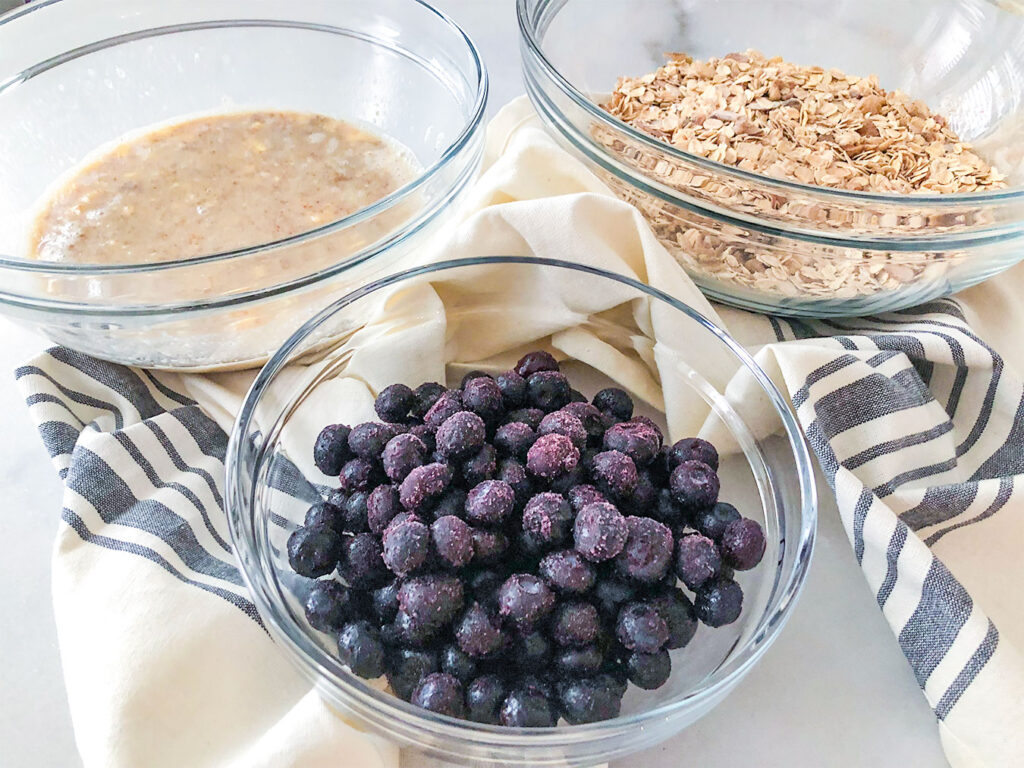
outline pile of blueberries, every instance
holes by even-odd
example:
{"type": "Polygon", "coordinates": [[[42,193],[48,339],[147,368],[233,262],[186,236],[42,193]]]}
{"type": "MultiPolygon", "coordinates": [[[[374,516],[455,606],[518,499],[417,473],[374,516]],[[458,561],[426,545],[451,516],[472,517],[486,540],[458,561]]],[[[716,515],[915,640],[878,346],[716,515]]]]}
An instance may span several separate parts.
{"type": "Polygon", "coordinates": [[[533,351],[502,375],[470,372],[457,390],[428,382],[414,389],[397,383],[381,391],[374,405],[381,422],[326,426],[315,441],[314,460],[321,472],[340,478],[340,487],[311,509],[286,544],[290,564],[297,574],[316,579],[304,608],[313,628],[336,636],[340,658],[354,673],[367,679],[386,675],[393,693],[427,710],[478,722],[519,727],[555,726],[561,716],[572,725],[616,717],[628,682],[647,690],[664,685],[671,670],[669,651],[689,644],[700,622],[717,628],[739,617],[744,595],[732,575],[757,565],[766,549],[763,529],[719,500],[718,453],[708,441],[690,437],[667,447],[655,422],[633,414],[633,400],[619,388],[602,389],[590,402],[572,387],[551,354],[533,351]]]}

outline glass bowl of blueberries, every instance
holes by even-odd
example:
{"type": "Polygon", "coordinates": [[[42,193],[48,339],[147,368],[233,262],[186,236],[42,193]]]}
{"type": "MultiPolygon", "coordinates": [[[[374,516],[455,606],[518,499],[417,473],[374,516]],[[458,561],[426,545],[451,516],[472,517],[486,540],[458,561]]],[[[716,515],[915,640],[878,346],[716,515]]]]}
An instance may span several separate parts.
{"type": "Polygon", "coordinates": [[[237,418],[228,450],[226,502],[232,541],[257,609],[272,637],[339,714],[442,762],[461,764],[590,766],[650,747],[675,734],[719,703],[755,664],[783,627],[802,588],[813,548],[816,512],[812,464],[788,402],[744,349],[695,309],[633,278],[582,264],[532,257],[495,256],[436,263],[383,278],[332,304],[293,335],[257,376],[237,418]]]}

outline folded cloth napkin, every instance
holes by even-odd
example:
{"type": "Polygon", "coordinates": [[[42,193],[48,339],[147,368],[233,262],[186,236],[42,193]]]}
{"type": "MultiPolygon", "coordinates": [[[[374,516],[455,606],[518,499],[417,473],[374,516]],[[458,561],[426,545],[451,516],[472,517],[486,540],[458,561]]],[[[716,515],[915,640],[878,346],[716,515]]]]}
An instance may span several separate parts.
{"type": "MultiPolygon", "coordinates": [[[[443,245],[446,258],[487,254],[539,255],[584,262],[643,279],[690,303],[731,330],[787,394],[837,500],[857,561],[937,717],[945,750],[953,766],[1024,766],[1024,665],[1018,647],[1024,639],[1024,617],[1019,596],[1024,580],[1024,495],[1018,488],[1024,468],[1024,390],[1018,345],[1001,323],[1024,292],[1022,267],[959,296],[881,317],[820,321],[769,318],[708,304],[656,240],[640,215],[552,142],[522,98],[505,108],[489,127],[484,169],[462,219],[443,245]],[[1005,360],[994,349],[1019,355],[1005,360]]],[[[59,640],[77,742],[86,766],[232,768],[336,765],[340,754],[348,765],[391,767],[416,760],[332,713],[272,645],[247,594],[229,546],[222,501],[226,436],[253,372],[189,375],[131,369],[55,347],[16,371],[30,410],[66,488],[54,563],[53,592],[59,640]]],[[[620,381],[631,374],[612,360],[606,372],[620,381]]],[[[511,288],[493,293],[493,301],[515,302],[511,288]]]]}

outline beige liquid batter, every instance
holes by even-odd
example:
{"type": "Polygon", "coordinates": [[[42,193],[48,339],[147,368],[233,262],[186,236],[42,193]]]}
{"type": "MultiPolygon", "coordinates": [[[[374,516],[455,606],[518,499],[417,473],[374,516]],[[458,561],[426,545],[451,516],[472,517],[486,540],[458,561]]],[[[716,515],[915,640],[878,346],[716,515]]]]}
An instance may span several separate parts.
{"type": "Polygon", "coordinates": [[[370,205],[414,179],[420,173],[411,155],[398,145],[348,123],[322,115],[281,111],[234,113],[202,117],[158,129],[126,141],[83,166],[44,203],[31,231],[29,249],[31,256],[48,261],[96,264],[141,264],[193,258],[272,242],[324,226],[370,205]]]}

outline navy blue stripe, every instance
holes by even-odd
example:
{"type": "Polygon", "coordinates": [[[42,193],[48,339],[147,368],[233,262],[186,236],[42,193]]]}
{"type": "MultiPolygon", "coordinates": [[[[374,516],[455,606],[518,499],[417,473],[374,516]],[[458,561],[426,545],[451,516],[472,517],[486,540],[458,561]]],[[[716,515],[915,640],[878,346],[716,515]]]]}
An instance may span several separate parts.
{"type": "Polygon", "coordinates": [[[157,415],[165,410],[157,403],[145,382],[132,369],[122,365],[100,361],[64,347],[53,347],[47,353],[54,359],[72,367],[129,401],[142,418],[148,418],[157,415]]]}
{"type": "Polygon", "coordinates": [[[146,370],[141,370],[146,379],[166,397],[182,405],[187,406],[196,405],[196,401],[166,386],[150,371],[146,370]]]}
{"type": "Polygon", "coordinates": [[[216,459],[222,463],[225,461],[228,440],[228,436],[213,419],[208,416],[197,406],[185,408],[177,408],[167,412],[171,416],[177,420],[186,429],[196,442],[200,450],[205,456],[216,459]]]}
{"type": "Polygon", "coordinates": [[[863,533],[865,520],[872,503],[872,494],[865,488],[861,492],[855,507],[853,517],[854,550],[858,564],[862,564],[863,557],[865,546],[863,533]]]}
{"type": "Polygon", "coordinates": [[[936,716],[939,720],[944,720],[962,696],[965,691],[992,657],[998,645],[999,639],[999,632],[995,625],[989,620],[986,634],[982,641],[960,673],[940,699],[934,709],[936,716]]]}
{"type": "Polygon", "coordinates": [[[887,566],[887,571],[876,597],[879,607],[884,607],[896,583],[898,570],[897,563],[907,539],[908,527],[904,524],[898,523],[890,539],[886,552],[887,566]]]}
{"type": "Polygon", "coordinates": [[[921,383],[914,369],[908,368],[888,376],[877,373],[871,373],[824,394],[814,404],[814,408],[825,434],[830,438],[878,418],[919,407],[932,401],[932,395],[921,383]]]}
{"type": "MultiPolygon", "coordinates": [[[[211,491],[220,510],[226,508],[216,479],[208,472],[201,468],[188,465],[180,455],[176,447],[159,425],[153,420],[146,420],[145,424],[158,440],[172,462],[179,471],[190,473],[202,478],[211,491]]],[[[223,472],[219,472],[222,477],[223,472]]]]}
{"type": "Polygon", "coordinates": [[[843,465],[851,470],[879,457],[888,454],[895,453],[906,448],[924,443],[946,434],[953,430],[953,424],[949,421],[944,421],[938,425],[927,430],[876,444],[858,453],[843,461],[843,465]]]}
{"type": "Polygon", "coordinates": [[[27,365],[16,369],[16,378],[20,379],[27,375],[35,375],[44,378],[66,397],[73,402],[110,412],[113,416],[115,429],[123,429],[123,418],[120,410],[110,403],[70,389],[54,379],[51,375],[34,365],[27,365]]]}
{"type": "Polygon", "coordinates": [[[978,469],[972,476],[971,480],[977,480],[1014,475],[1024,474],[1024,424],[1024,397],[1022,397],[1015,413],[1010,431],[1002,446],[993,453],[978,469]]]}
{"type": "Polygon", "coordinates": [[[944,536],[952,531],[980,522],[992,516],[1002,509],[1012,496],[1014,482],[1012,477],[1001,478],[996,497],[988,508],[971,519],[959,522],[933,534],[926,539],[925,544],[931,547],[944,536]]]}
{"type": "Polygon", "coordinates": [[[958,465],[955,457],[944,461],[906,471],[897,475],[887,482],[874,487],[874,492],[879,498],[883,498],[891,494],[902,485],[908,482],[925,478],[953,469],[958,465]]]}
{"type": "Polygon", "coordinates": [[[978,492],[978,483],[961,483],[956,484],[928,487],[920,503],[900,515],[901,519],[913,530],[917,531],[923,528],[939,524],[963,513],[973,504],[978,492]]]}
{"type": "Polygon", "coordinates": [[[61,406],[69,415],[72,419],[80,425],[80,429],[84,429],[86,425],[68,405],[65,401],[55,396],[48,393],[39,392],[28,395],[26,398],[26,405],[30,407],[38,403],[49,403],[61,406]]]}
{"type": "Polygon", "coordinates": [[[782,342],[786,340],[784,332],[778,320],[773,316],[768,316],[767,318],[771,325],[777,341],[782,342]]]}
{"type": "Polygon", "coordinates": [[[82,431],[64,422],[58,421],[47,421],[38,425],[38,431],[51,458],[55,458],[64,455],[71,455],[82,431]]]}

